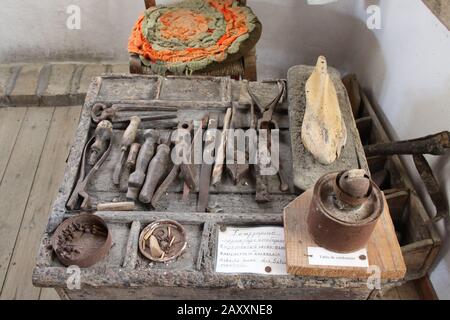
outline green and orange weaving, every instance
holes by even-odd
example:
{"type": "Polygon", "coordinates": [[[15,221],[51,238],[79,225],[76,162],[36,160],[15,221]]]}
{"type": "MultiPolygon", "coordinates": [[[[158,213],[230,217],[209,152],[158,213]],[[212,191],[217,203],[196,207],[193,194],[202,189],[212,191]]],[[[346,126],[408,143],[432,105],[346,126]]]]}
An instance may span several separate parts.
{"type": "Polygon", "coordinates": [[[240,49],[247,40],[256,43],[260,35],[260,24],[258,33],[252,39],[252,33],[259,22],[251,10],[247,7],[238,5],[237,1],[229,0],[188,0],[176,4],[151,7],[136,22],[129,40],[128,49],[130,53],[134,53],[139,55],[143,64],[152,68],[153,73],[162,74],[170,73],[177,74],[191,74],[196,71],[201,70],[213,64],[222,62],[231,56],[236,57],[245,53],[240,49]]]}

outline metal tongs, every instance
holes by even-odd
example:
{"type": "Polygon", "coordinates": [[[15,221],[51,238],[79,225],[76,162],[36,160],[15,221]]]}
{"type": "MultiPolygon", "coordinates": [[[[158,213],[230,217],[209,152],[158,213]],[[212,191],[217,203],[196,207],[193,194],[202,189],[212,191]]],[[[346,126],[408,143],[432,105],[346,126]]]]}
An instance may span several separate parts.
{"type": "MultiPolygon", "coordinates": [[[[267,139],[268,139],[267,144],[268,149],[270,150],[271,146],[270,144],[271,140],[269,131],[279,129],[278,123],[273,120],[273,115],[276,105],[284,98],[286,91],[286,85],[284,80],[277,80],[276,82],[278,86],[278,95],[266,106],[264,106],[248,84],[248,91],[250,96],[257,106],[262,114],[262,118],[258,122],[258,130],[268,130],[267,139]]],[[[257,165],[256,198],[256,202],[269,202],[270,200],[269,196],[267,176],[262,175],[260,165],[257,165]]],[[[280,163],[278,174],[281,185],[280,190],[285,192],[290,189],[280,163]]],[[[268,159],[263,163],[269,163],[268,159]]],[[[260,158],[258,162],[262,162],[260,158]]]]}
{"type": "Polygon", "coordinates": [[[80,197],[84,199],[83,200],[80,209],[83,210],[88,210],[92,208],[91,198],[86,189],[89,182],[92,177],[98,170],[106,160],[110,153],[112,145],[112,140],[110,139],[108,147],[100,158],[86,175],[86,163],[87,151],[93,143],[95,139],[95,136],[88,141],[83,151],[79,178],[70,198],[67,203],[67,207],[71,210],[75,210],[77,204],[80,197]]]}

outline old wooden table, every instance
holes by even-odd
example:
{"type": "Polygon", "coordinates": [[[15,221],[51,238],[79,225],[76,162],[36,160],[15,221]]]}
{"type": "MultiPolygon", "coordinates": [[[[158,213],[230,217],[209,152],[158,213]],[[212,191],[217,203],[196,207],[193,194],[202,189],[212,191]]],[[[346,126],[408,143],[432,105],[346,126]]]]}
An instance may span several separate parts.
{"type": "MultiPolygon", "coordinates": [[[[217,249],[217,234],[220,226],[282,226],[282,209],[300,194],[290,180],[290,192],[282,193],[279,189],[279,180],[275,175],[269,185],[273,201],[266,204],[257,204],[254,199],[255,184],[251,174],[236,187],[227,177],[224,182],[216,187],[211,187],[209,206],[215,212],[203,213],[196,212],[197,193],[191,193],[188,202],[181,201],[182,181],[174,183],[155,212],[138,203],[138,210],[131,212],[96,212],[106,221],[112,233],[113,246],[106,258],[92,267],[81,270],[80,290],[68,290],[67,281],[71,274],[56,258],[49,244],[49,239],[55,229],[65,218],[78,214],[67,209],[66,204],[76,181],[84,145],[92,135],[95,128],[91,123],[90,112],[94,102],[129,104],[151,104],[177,106],[179,120],[199,120],[208,112],[218,112],[222,113],[219,128],[226,109],[232,101],[239,101],[240,83],[226,78],[189,78],[124,75],[112,75],[97,78],[90,87],[83,110],[75,141],[70,154],[65,174],[44,235],[33,274],[33,283],[38,286],[55,288],[62,298],[81,299],[121,298],[126,299],[174,299],[178,298],[193,299],[199,298],[208,299],[228,298],[235,299],[322,299],[326,298],[345,299],[367,299],[375,292],[366,286],[366,279],[356,280],[340,278],[325,278],[244,274],[221,274],[214,272],[217,249]],[[148,224],[156,220],[166,218],[176,220],[186,228],[189,245],[186,251],[176,262],[166,264],[151,263],[138,252],[138,237],[141,230],[148,224]]],[[[125,201],[125,193],[112,184],[112,172],[120,151],[120,138],[123,131],[114,130],[113,149],[108,159],[94,177],[88,187],[89,192],[97,202],[125,201]]],[[[289,128],[288,105],[286,101],[278,109],[274,117],[280,127],[280,150],[282,166],[292,181],[292,166],[289,128]]],[[[254,90],[268,101],[276,95],[276,84],[262,83],[252,83],[254,90]]],[[[235,126],[239,128],[248,128],[250,124],[250,110],[238,109],[241,114],[235,126]]],[[[164,124],[155,122],[152,127],[164,130],[164,124]]],[[[395,285],[395,281],[383,281],[383,286],[395,285]]]]}

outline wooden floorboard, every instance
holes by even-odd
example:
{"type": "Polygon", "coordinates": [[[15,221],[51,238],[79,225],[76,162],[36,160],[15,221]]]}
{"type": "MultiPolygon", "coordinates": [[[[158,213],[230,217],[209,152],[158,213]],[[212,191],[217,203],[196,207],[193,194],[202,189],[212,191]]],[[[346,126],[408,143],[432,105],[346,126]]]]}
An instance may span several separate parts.
{"type": "Polygon", "coordinates": [[[1,299],[38,299],[40,295],[40,288],[33,287],[31,280],[38,244],[46,225],[52,204],[62,180],[67,157],[71,146],[76,128],[78,124],[81,111],[81,107],[55,108],[53,117],[33,184],[25,212],[12,259],[7,274],[1,295],[1,299]]]}
{"type": "Polygon", "coordinates": [[[43,147],[53,114],[54,108],[28,108],[21,126],[18,136],[7,165],[0,187],[0,284],[3,285],[7,270],[9,266],[13,251],[28,199],[42,152],[43,147]]]}
{"type": "Polygon", "coordinates": [[[26,111],[26,107],[15,108],[10,108],[0,108],[0,144],[1,148],[0,157],[0,184],[2,180],[5,170],[10,158],[11,152],[14,146],[26,111]]]}

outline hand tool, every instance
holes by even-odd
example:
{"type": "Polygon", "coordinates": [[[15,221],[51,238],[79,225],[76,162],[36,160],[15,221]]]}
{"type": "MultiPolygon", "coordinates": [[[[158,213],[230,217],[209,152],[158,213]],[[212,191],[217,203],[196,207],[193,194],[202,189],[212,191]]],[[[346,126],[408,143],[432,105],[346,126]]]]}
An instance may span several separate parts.
{"type": "Polygon", "coordinates": [[[406,155],[419,154],[444,155],[450,148],[450,132],[446,131],[434,135],[430,135],[422,138],[405,141],[371,145],[365,147],[364,150],[367,157],[379,155],[406,155]]]}
{"type": "MultiPolygon", "coordinates": [[[[151,129],[160,130],[172,130],[177,127],[177,126],[179,122],[178,118],[174,118],[174,119],[159,121],[143,122],[141,122],[139,129],[142,130],[147,130],[151,129]]],[[[127,127],[127,123],[121,123],[113,123],[113,129],[116,130],[125,130],[127,127]]]]}
{"type": "Polygon", "coordinates": [[[143,203],[147,204],[151,202],[154,193],[157,187],[167,170],[171,162],[170,155],[171,147],[170,149],[171,139],[170,134],[168,139],[164,142],[159,145],[155,155],[149,164],[145,181],[139,196],[139,200],[143,203]]]}
{"type": "Polygon", "coordinates": [[[134,170],[136,165],[136,161],[138,156],[141,145],[138,143],[133,143],[130,148],[130,149],[127,160],[125,164],[126,169],[130,171],[134,170]]]}
{"type": "MultiPolygon", "coordinates": [[[[198,183],[198,171],[196,166],[194,162],[195,144],[199,142],[202,144],[202,135],[204,127],[208,124],[208,115],[206,115],[201,121],[200,125],[197,129],[194,134],[193,141],[191,141],[190,159],[186,159],[186,163],[182,163],[180,169],[186,184],[190,190],[196,190],[198,183]]],[[[201,150],[201,145],[200,148],[201,150]]]]}
{"type": "Polygon", "coordinates": [[[434,174],[429,164],[424,155],[420,154],[413,155],[413,160],[417,170],[424,184],[432,202],[436,210],[436,214],[433,218],[426,222],[426,224],[435,223],[449,216],[449,210],[445,195],[445,193],[441,189],[439,183],[434,174]]]}
{"type": "MultiPolygon", "coordinates": [[[[268,130],[266,146],[270,151],[270,131],[273,130],[278,129],[278,125],[272,118],[276,106],[285,94],[285,83],[281,80],[277,81],[279,91],[277,95],[270,103],[267,107],[262,106],[257,96],[252,91],[250,87],[248,87],[249,93],[252,98],[260,110],[264,110],[262,118],[258,122],[258,130],[268,130]]],[[[267,176],[261,175],[261,163],[270,163],[270,159],[262,159],[262,157],[269,157],[268,152],[263,152],[266,150],[259,150],[259,165],[256,166],[256,202],[270,202],[267,176]]],[[[282,188],[286,187],[284,176],[277,174],[279,175],[282,188]]],[[[259,139],[262,139],[261,134],[259,139]]]]}
{"type": "Polygon", "coordinates": [[[98,211],[134,211],[135,209],[135,203],[133,202],[112,202],[110,203],[101,203],[97,204],[96,209],[98,211]]]}
{"type": "Polygon", "coordinates": [[[228,135],[228,131],[232,114],[232,108],[228,108],[225,115],[224,122],[220,143],[218,149],[216,153],[215,163],[212,174],[212,184],[215,186],[221,182],[222,176],[226,155],[226,148],[228,135]]]}
{"type": "MultiPolygon", "coordinates": [[[[182,166],[190,164],[191,159],[187,159],[187,155],[184,153],[186,145],[184,146],[175,147],[179,158],[183,159],[183,163],[175,164],[172,169],[168,175],[158,188],[156,192],[155,192],[151,201],[152,207],[156,208],[160,199],[167,191],[169,187],[175,180],[179,174],[182,166]]],[[[192,122],[187,122],[185,123],[180,123],[179,129],[187,130],[182,133],[188,133],[189,139],[185,136],[181,136],[177,137],[177,143],[186,143],[190,142],[191,138],[190,138],[193,127],[192,122]]],[[[192,150],[192,145],[187,144],[191,148],[192,150]]]]}
{"type": "Polygon", "coordinates": [[[177,118],[176,117],[177,108],[169,107],[165,107],[133,106],[122,106],[114,105],[110,107],[102,103],[97,103],[92,107],[91,114],[92,120],[97,123],[103,120],[108,120],[115,123],[127,122],[130,116],[129,113],[137,112],[140,116],[147,112],[161,111],[162,112],[173,112],[176,114],[166,114],[151,116],[142,116],[141,119],[143,121],[149,121],[171,119],[177,118]],[[125,113],[125,112],[129,114],[121,116],[120,113],[125,113]]]}
{"type": "Polygon", "coordinates": [[[200,144],[199,149],[202,150],[203,140],[203,129],[208,125],[209,115],[205,115],[201,121],[199,126],[195,132],[194,137],[192,143],[190,162],[189,164],[182,164],[180,168],[181,169],[181,173],[184,179],[183,194],[182,200],[187,202],[189,197],[189,193],[196,190],[199,183],[199,174],[195,162],[194,155],[196,151],[196,146],[198,143],[200,144]]]}
{"type": "Polygon", "coordinates": [[[120,177],[121,173],[125,160],[125,155],[128,149],[135,140],[139,126],[141,121],[139,117],[135,116],[130,118],[130,123],[123,135],[121,142],[121,153],[119,161],[116,166],[113,175],[113,182],[116,186],[120,184],[120,177]]]}
{"type": "Polygon", "coordinates": [[[86,191],[87,185],[92,177],[98,170],[104,162],[109,155],[112,147],[112,140],[110,139],[108,148],[106,150],[100,158],[86,175],[86,163],[87,151],[90,145],[94,142],[95,136],[88,141],[83,151],[79,177],[71,196],[67,203],[67,207],[72,210],[74,210],[78,202],[80,196],[84,199],[80,207],[82,211],[83,210],[87,210],[91,208],[91,200],[89,195],[86,191]]]}
{"type": "Polygon", "coordinates": [[[449,211],[444,194],[439,185],[439,183],[425,157],[424,154],[439,155],[445,155],[450,148],[450,132],[447,131],[432,135],[421,138],[405,141],[380,144],[366,146],[364,149],[366,156],[377,156],[381,155],[385,156],[396,155],[412,155],[415,166],[425,186],[436,209],[436,216],[426,223],[435,223],[448,216],[449,211]]]}
{"type": "MultiPolygon", "coordinates": [[[[227,159],[226,168],[231,177],[235,184],[239,183],[240,179],[248,172],[250,167],[247,154],[245,150],[239,150],[239,145],[235,142],[237,142],[235,138],[233,142],[227,141],[227,159]],[[228,159],[233,155],[234,163],[228,163],[228,159]]],[[[236,107],[237,106],[233,105],[233,113],[230,128],[232,132],[235,128],[235,123],[236,107]]],[[[251,124],[254,124],[253,117],[253,107],[251,107],[251,124]]],[[[244,149],[245,147],[245,136],[244,138],[244,149]]],[[[256,127],[252,127],[249,129],[253,129],[256,127]]],[[[250,103],[253,104],[253,102],[250,103]]]]}
{"type": "Polygon", "coordinates": [[[130,151],[129,151],[127,159],[124,165],[125,169],[122,174],[123,179],[120,179],[120,191],[126,193],[128,190],[128,182],[130,174],[134,171],[136,163],[136,161],[141,145],[138,143],[133,143],[130,147],[130,151]]]}
{"type": "MultiPolygon", "coordinates": [[[[201,168],[199,186],[199,194],[197,206],[197,212],[205,212],[208,204],[209,192],[210,187],[211,175],[213,165],[204,162],[201,168]]],[[[218,114],[212,114],[209,119],[208,124],[205,140],[205,150],[210,150],[215,144],[216,136],[216,131],[218,124],[218,114]]]]}
{"type": "Polygon", "coordinates": [[[91,154],[89,158],[88,165],[94,165],[102,154],[104,153],[108,146],[109,140],[110,142],[112,137],[113,131],[113,127],[110,121],[104,120],[99,123],[95,131],[95,141],[91,148],[91,154]]]}
{"type": "Polygon", "coordinates": [[[144,131],[145,142],[140,149],[136,162],[135,170],[130,176],[128,182],[128,188],[127,197],[128,199],[137,200],[139,192],[145,180],[146,171],[150,162],[154,155],[156,146],[159,139],[159,135],[158,131],[151,129],[144,131]]]}

